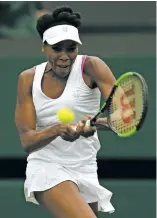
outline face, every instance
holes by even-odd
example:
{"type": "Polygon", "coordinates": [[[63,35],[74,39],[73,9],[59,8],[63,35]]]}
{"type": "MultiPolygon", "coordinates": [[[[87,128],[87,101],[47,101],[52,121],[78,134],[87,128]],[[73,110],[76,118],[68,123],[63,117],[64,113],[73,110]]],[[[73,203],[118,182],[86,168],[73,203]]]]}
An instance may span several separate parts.
{"type": "Polygon", "coordinates": [[[59,77],[63,78],[69,75],[70,71],[78,53],[78,48],[77,43],[71,40],[65,40],[53,45],[44,45],[44,51],[46,55],[48,60],[51,65],[53,73],[54,73],[59,77]]]}

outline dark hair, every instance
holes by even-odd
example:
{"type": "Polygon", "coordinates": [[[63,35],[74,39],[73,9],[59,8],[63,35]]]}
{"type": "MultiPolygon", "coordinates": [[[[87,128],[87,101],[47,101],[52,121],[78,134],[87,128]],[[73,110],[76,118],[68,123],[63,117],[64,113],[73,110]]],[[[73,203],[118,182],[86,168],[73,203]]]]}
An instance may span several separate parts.
{"type": "Polygon", "coordinates": [[[79,29],[79,28],[81,25],[81,17],[80,13],[76,12],[74,13],[72,9],[68,6],[60,6],[54,10],[52,14],[45,14],[42,16],[38,18],[36,28],[41,38],[43,38],[43,33],[49,28],[57,25],[68,24],[73,26],[79,29]]]}

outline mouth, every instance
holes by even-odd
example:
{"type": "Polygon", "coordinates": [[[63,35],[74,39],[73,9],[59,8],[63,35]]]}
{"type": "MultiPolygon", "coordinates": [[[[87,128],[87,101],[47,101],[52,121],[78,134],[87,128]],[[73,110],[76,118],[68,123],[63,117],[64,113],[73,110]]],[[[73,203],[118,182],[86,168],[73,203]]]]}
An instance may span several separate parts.
{"type": "Polygon", "coordinates": [[[61,65],[57,67],[62,68],[64,69],[70,67],[66,65],[61,65]]]}

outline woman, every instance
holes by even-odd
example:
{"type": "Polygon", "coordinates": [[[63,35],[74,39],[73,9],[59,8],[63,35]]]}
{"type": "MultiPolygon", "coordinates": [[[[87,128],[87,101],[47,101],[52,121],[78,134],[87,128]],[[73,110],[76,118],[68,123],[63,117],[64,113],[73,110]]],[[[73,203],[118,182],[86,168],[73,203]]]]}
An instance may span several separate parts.
{"type": "Polygon", "coordinates": [[[78,29],[81,24],[81,17],[79,13],[74,13],[70,7],[62,7],[55,9],[53,13],[44,15],[37,20],[37,30],[43,42],[42,50],[45,54],[48,61],[25,71],[20,74],[18,84],[18,91],[15,121],[24,150],[29,153],[27,160],[28,162],[26,171],[25,192],[26,200],[43,205],[56,217],[61,218],[92,218],[96,217],[97,211],[110,212],[115,211],[110,201],[112,193],[99,185],[97,174],[97,167],[96,158],[100,145],[95,128],[85,128],[85,122],[84,115],[92,117],[99,110],[100,98],[101,93],[106,99],[109,94],[115,81],[113,74],[104,62],[100,59],[96,57],[78,55],[78,44],[82,44],[79,38],[78,29]],[[56,115],[57,111],[63,107],[67,107],[72,109],[76,116],[73,124],[61,124],[56,115]]]}

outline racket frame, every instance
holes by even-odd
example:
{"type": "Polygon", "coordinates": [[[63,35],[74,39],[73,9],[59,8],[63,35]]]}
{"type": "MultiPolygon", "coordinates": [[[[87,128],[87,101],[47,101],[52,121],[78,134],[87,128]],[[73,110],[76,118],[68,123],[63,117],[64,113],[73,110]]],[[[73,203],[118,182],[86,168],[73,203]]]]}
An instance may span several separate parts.
{"type": "Polygon", "coordinates": [[[115,84],[112,89],[110,94],[106,101],[101,107],[98,113],[92,118],[88,124],[88,125],[93,126],[102,126],[106,127],[106,125],[101,123],[96,123],[97,118],[99,118],[101,114],[103,114],[106,109],[108,114],[107,119],[108,124],[112,131],[116,133],[118,136],[123,137],[127,137],[131,136],[140,129],[141,129],[142,126],[146,117],[148,109],[148,88],[146,83],[144,79],[139,73],[135,72],[127,72],[119,77],[115,83],[115,84]],[[143,90],[143,96],[144,102],[142,115],[139,124],[130,131],[128,133],[124,133],[122,134],[117,132],[113,127],[111,123],[110,114],[110,110],[109,110],[112,100],[113,95],[118,87],[121,80],[128,76],[135,76],[139,78],[142,84],[143,90]]]}

